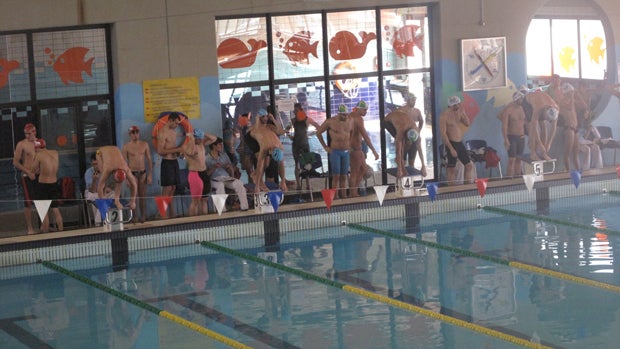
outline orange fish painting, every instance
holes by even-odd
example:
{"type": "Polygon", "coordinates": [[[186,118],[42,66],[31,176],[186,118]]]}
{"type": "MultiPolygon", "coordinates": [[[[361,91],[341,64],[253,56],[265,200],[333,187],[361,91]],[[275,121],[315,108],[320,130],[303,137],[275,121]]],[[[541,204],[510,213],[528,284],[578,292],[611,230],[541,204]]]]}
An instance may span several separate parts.
{"type": "Polygon", "coordinates": [[[1,88],[5,87],[8,83],[8,79],[10,72],[20,67],[20,63],[14,60],[9,60],[2,58],[0,58],[0,88],[1,88]]]}
{"type": "Polygon", "coordinates": [[[82,73],[84,72],[88,75],[92,77],[92,66],[95,58],[93,57],[86,61],[83,60],[90,49],[83,47],[74,47],[67,50],[59,56],[53,65],[53,69],[57,73],[64,84],[67,85],[71,82],[78,83],[83,83],[82,73]]]}
{"type": "Polygon", "coordinates": [[[360,32],[361,43],[354,34],[348,31],[339,31],[329,40],[329,52],[331,57],[337,60],[346,60],[357,59],[363,57],[366,51],[367,46],[370,41],[376,38],[376,33],[367,33],[364,31],[360,32]]]}
{"type": "Polygon", "coordinates": [[[311,35],[309,31],[302,31],[297,33],[292,37],[285,43],[283,52],[289,59],[293,64],[303,63],[305,64],[309,64],[309,55],[311,54],[318,58],[317,52],[318,42],[310,43],[311,35]]]}
{"type": "Polygon", "coordinates": [[[411,24],[412,25],[406,25],[402,27],[394,33],[392,44],[395,53],[399,58],[410,57],[414,57],[414,48],[417,47],[421,50],[423,50],[424,38],[423,34],[416,34],[420,26],[411,24]]]}
{"type": "Polygon", "coordinates": [[[245,43],[239,39],[235,38],[224,39],[218,46],[217,49],[218,64],[223,68],[244,68],[252,66],[255,62],[258,51],[259,50],[266,47],[267,45],[266,41],[262,40],[250,39],[247,42],[250,46],[249,50],[245,43]]]}

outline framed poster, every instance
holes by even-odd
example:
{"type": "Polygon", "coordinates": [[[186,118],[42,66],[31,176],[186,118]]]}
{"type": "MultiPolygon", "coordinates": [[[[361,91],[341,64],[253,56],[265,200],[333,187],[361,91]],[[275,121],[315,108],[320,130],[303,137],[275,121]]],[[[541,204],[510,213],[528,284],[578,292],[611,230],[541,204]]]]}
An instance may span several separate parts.
{"type": "Polygon", "coordinates": [[[463,91],[480,90],[504,87],[507,86],[506,55],[506,37],[493,37],[491,38],[461,39],[461,55],[463,91]]]}

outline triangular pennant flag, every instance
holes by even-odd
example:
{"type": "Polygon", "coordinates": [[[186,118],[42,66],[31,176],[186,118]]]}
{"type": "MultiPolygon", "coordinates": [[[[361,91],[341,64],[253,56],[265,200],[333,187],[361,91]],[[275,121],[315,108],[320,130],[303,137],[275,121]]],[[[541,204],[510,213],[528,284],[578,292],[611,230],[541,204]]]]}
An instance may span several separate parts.
{"type": "Polygon", "coordinates": [[[218,215],[221,215],[225,207],[226,200],[228,196],[228,194],[213,194],[212,196],[218,215]]]}
{"type": "Polygon", "coordinates": [[[39,216],[40,220],[43,221],[45,217],[46,216],[52,201],[50,200],[34,200],[35,207],[39,216]]]}
{"type": "Polygon", "coordinates": [[[616,168],[617,177],[620,178],[620,166],[616,168]]]}
{"type": "Polygon", "coordinates": [[[272,191],[268,193],[268,197],[271,204],[274,210],[274,212],[277,212],[281,201],[282,195],[283,195],[281,191],[272,191]]]}
{"type": "Polygon", "coordinates": [[[374,186],[374,190],[376,194],[379,201],[380,206],[382,206],[382,203],[386,194],[386,192],[389,186],[387,185],[383,185],[379,186],[374,186]]]}
{"type": "Polygon", "coordinates": [[[527,175],[523,175],[523,179],[528,190],[530,193],[533,189],[533,188],[535,181],[535,175],[533,174],[525,174],[527,175]]]}
{"type": "Polygon", "coordinates": [[[336,193],[336,189],[324,189],[320,191],[322,195],[324,200],[328,210],[329,208],[330,210],[331,205],[336,193]]]}
{"type": "Polygon", "coordinates": [[[172,197],[168,196],[156,196],[155,198],[155,202],[161,217],[166,219],[167,215],[167,211],[172,199],[172,197]]]}
{"type": "Polygon", "coordinates": [[[429,198],[433,201],[435,200],[437,192],[437,184],[435,183],[428,183],[426,186],[428,194],[429,194],[429,198]]]}
{"type": "Polygon", "coordinates": [[[480,178],[475,180],[476,185],[478,189],[479,193],[481,197],[484,197],[486,192],[487,186],[488,178],[480,178]]]}
{"type": "Polygon", "coordinates": [[[101,216],[102,221],[106,221],[105,220],[107,216],[107,212],[109,208],[113,204],[114,200],[110,198],[105,198],[107,199],[95,199],[95,204],[99,211],[101,216]]]}
{"type": "Polygon", "coordinates": [[[579,186],[581,178],[581,172],[578,170],[572,170],[570,173],[571,177],[576,188],[579,186]]]}

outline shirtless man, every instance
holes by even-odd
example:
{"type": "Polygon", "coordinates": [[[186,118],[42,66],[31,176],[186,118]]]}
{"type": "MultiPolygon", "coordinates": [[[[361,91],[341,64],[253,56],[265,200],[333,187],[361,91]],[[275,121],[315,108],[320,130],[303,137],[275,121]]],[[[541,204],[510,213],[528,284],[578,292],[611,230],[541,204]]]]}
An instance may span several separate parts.
{"type": "MultiPolygon", "coordinates": [[[[415,108],[415,105],[417,98],[414,93],[408,93],[406,103],[403,107],[397,109],[402,110],[409,114],[415,121],[417,125],[417,129],[420,134],[421,131],[424,124],[424,118],[418,108],[415,108]]],[[[403,154],[404,160],[408,162],[408,166],[413,167],[417,153],[421,155],[422,166],[425,171],[425,165],[423,162],[423,157],[421,150],[421,145],[419,149],[416,142],[406,142],[404,145],[403,154]]]]}
{"type": "Polygon", "coordinates": [[[439,123],[442,140],[446,148],[448,161],[447,166],[447,177],[448,185],[454,185],[456,174],[455,168],[457,159],[458,158],[464,166],[464,183],[472,183],[472,179],[473,165],[463,142],[463,131],[462,126],[469,127],[470,123],[469,119],[461,107],[461,99],[457,96],[451,96],[448,100],[448,108],[441,113],[439,123]]]}
{"type": "Polygon", "coordinates": [[[206,133],[200,129],[195,128],[189,142],[184,145],[183,149],[189,172],[188,175],[188,181],[192,198],[189,208],[189,216],[196,216],[199,214],[208,214],[208,209],[207,198],[211,191],[211,186],[210,177],[207,173],[206,162],[206,154],[205,143],[213,143],[218,137],[206,133]]]}
{"type": "Polygon", "coordinates": [[[564,143],[564,151],[563,158],[565,170],[568,171],[575,169],[579,170],[580,166],[579,161],[579,152],[578,148],[579,144],[578,133],[578,121],[575,108],[574,93],[574,87],[568,83],[564,83],[562,86],[562,96],[558,96],[559,114],[558,124],[563,130],[562,134],[564,143]]]}
{"type": "Polygon", "coordinates": [[[257,160],[256,168],[252,175],[252,179],[255,185],[255,192],[268,191],[264,178],[265,176],[265,170],[272,157],[278,164],[278,173],[281,179],[279,184],[282,191],[288,191],[286,181],[284,164],[282,160],[283,154],[283,146],[279,138],[285,131],[282,127],[280,122],[276,122],[274,116],[263,109],[258,111],[259,119],[249,130],[249,137],[246,137],[246,144],[250,140],[248,146],[255,151],[257,160]]]}
{"type": "Polygon", "coordinates": [[[424,157],[421,146],[420,133],[420,128],[424,120],[420,120],[421,114],[419,110],[412,107],[415,103],[415,97],[412,93],[405,106],[399,108],[388,114],[385,118],[385,129],[394,137],[396,149],[397,177],[398,179],[409,175],[404,162],[408,152],[409,162],[409,166],[413,166],[416,152],[420,154],[421,168],[421,173],[424,178],[427,174],[424,157]],[[408,149],[414,149],[413,154],[410,153],[408,149]],[[413,102],[409,101],[413,98],[413,102]]]}
{"type": "MultiPolygon", "coordinates": [[[[337,116],[326,119],[317,129],[316,136],[323,147],[328,154],[330,163],[332,168],[332,188],[340,189],[340,198],[346,198],[347,175],[349,170],[349,152],[354,125],[353,121],[348,116],[348,111],[346,105],[339,105],[337,116]],[[322,135],[327,130],[331,143],[327,145],[322,135]]],[[[339,196],[337,192],[336,198],[339,196]]]]}
{"type": "Polygon", "coordinates": [[[137,190],[137,182],[125,160],[119,148],[115,146],[104,146],[97,149],[96,156],[100,171],[100,177],[97,188],[99,198],[105,198],[104,189],[109,176],[113,176],[115,185],[114,194],[114,201],[116,206],[120,211],[123,207],[120,201],[120,196],[123,182],[126,178],[131,192],[131,197],[129,202],[129,206],[133,211],[137,205],[135,205],[137,190]]]}
{"type": "MultiPolygon", "coordinates": [[[[176,129],[181,122],[180,114],[172,112],[169,116],[167,124],[158,131],[157,138],[157,153],[162,156],[161,171],[161,177],[162,195],[168,197],[172,197],[175,192],[179,175],[179,166],[177,158],[182,149],[182,145],[177,145],[177,134],[176,129]]],[[[169,217],[175,217],[174,200],[171,200],[169,206],[169,217]]]]}
{"type": "MultiPolygon", "coordinates": [[[[146,221],[146,199],[145,201],[147,185],[152,184],[152,175],[153,169],[150,151],[150,148],[147,142],[140,140],[140,129],[136,126],[131,126],[128,131],[130,136],[130,141],[123,146],[122,152],[124,157],[127,162],[130,169],[137,181],[138,186],[137,199],[140,212],[140,222],[143,223],[146,221]]],[[[133,216],[138,218],[137,210],[134,210],[133,216]]]]}
{"type": "Polygon", "coordinates": [[[521,157],[523,154],[525,146],[525,134],[526,120],[525,113],[521,105],[524,96],[522,92],[516,91],[513,95],[513,102],[509,103],[497,116],[502,124],[502,133],[504,140],[504,145],[507,151],[509,160],[507,171],[508,178],[521,175],[521,157]]]}
{"type": "MultiPolygon", "coordinates": [[[[61,196],[57,182],[57,176],[59,164],[58,152],[55,150],[50,150],[46,149],[46,143],[44,139],[38,139],[35,143],[35,156],[33,164],[33,171],[39,174],[35,198],[38,200],[51,200],[51,209],[58,231],[63,231],[63,220],[57,201],[61,196]]],[[[49,213],[46,213],[41,225],[41,233],[49,233],[49,213]]]]}
{"type": "Polygon", "coordinates": [[[34,194],[36,181],[36,174],[32,171],[35,152],[36,128],[33,124],[29,123],[25,125],[24,130],[25,137],[23,140],[19,141],[16,147],[13,159],[13,165],[22,173],[21,177],[21,181],[24,193],[24,213],[27,229],[27,234],[36,234],[33,228],[32,215],[32,195],[34,194]]]}
{"type": "Polygon", "coordinates": [[[525,113],[528,130],[528,147],[530,151],[530,156],[531,160],[535,161],[543,159],[546,160],[552,160],[548,153],[555,134],[559,109],[557,104],[550,95],[542,91],[537,90],[526,94],[523,98],[521,105],[525,113]],[[550,131],[547,135],[545,131],[542,139],[539,131],[543,132],[547,128],[547,124],[550,124],[550,131]]]}
{"type": "Polygon", "coordinates": [[[372,144],[364,125],[364,121],[363,117],[367,114],[368,107],[366,102],[361,99],[348,117],[353,121],[354,128],[351,137],[350,166],[349,191],[350,197],[359,197],[359,190],[363,176],[367,173],[368,166],[366,163],[366,155],[367,149],[363,149],[367,147],[371,149],[375,157],[375,161],[379,159],[379,155],[372,144]]]}

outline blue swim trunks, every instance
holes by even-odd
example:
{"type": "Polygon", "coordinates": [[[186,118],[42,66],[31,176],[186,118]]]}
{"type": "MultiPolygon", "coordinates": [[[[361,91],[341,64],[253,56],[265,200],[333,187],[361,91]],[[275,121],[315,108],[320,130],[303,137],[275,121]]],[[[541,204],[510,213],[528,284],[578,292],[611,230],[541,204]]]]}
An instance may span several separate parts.
{"type": "Polygon", "coordinates": [[[329,156],[330,163],[332,167],[332,173],[335,175],[347,175],[349,171],[350,163],[349,150],[333,150],[329,156]]]}

